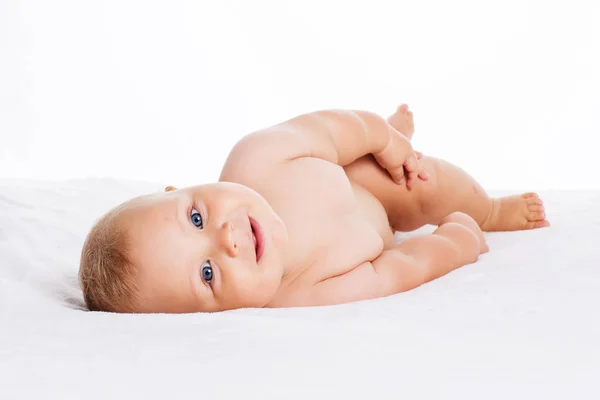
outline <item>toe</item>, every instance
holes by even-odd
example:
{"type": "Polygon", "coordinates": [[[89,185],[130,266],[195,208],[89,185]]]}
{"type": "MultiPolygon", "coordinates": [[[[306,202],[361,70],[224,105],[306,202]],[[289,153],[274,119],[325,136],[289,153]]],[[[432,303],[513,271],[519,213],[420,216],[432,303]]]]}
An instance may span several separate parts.
{"type": "Polygon", "coordinates": [[[529,205],[543,205],[543,201],[537,197],[527,197],[529,198],[525,198],[525,203],[529,205]]]}
{"type": "Polygon", "coordinates": [[[530,212],[526,217],[527,220],[531,222],[533,221],[537,221],[544,220],[546,216],[545,214],[546,213],[542,211],[540,212],[530,212]]]}
{"type": "Polygon", "coordinates": [[[543,205],[543,201],[540,199],[538,194],[533,192],[529,192],[522,195],[522,196],[528,204],[538,204],[543,205]]]}
{"type": "Polygon", "coordinates": [[[533,212],[541,212],[545,211],[545,209],[543,205],[535,203],[531,203],[533,204],[528,204],[528,211],[533,212]]]}
{"type": "Polygon", "coordinates": [[[529,192],[522,195],[522,197],[526,199],[535,198],[539,198],[538,194],[533,192],[529,192]]]}
{"type": "Polygon", "coordinates": [[[538,229],[540,228],[549,227],[550,225],[549,221],[545,220],[540,220],[542,221],[537,221],[527,222],[523,227],[524,230],[531,229],[538,229]]]}

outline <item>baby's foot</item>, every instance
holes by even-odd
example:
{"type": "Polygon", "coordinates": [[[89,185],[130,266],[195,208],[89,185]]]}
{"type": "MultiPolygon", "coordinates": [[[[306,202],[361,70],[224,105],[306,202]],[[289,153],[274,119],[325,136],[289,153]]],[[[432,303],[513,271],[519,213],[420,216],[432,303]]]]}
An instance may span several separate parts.
{"type": "Polygon", "coordinates": [[[414,132],[414,128],[413,113],[409,110],[408,105],[402,104],[397,108],[396,112],[387,119],[388,123],[398,131],[402,133],[406,137],[411,140],[414,132]]]}
{"type": "Polygon", "coordinates": [[[487,231],[511,231],[541,228],[550,226],[549,222],[545,219],[546,215],[542,201],[536,193],[525,193],[525,194],[492,199],[492,208],[490,213],[486,220],[482,225],[482,230],[487,231]]]}

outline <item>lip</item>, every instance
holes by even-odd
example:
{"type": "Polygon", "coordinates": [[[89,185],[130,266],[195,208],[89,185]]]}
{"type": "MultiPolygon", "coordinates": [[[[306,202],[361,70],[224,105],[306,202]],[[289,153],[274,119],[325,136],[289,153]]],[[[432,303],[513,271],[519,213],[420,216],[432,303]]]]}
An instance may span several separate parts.
{"type": "Polygon", "coordinates": [[[264,253],[265,245],[264,232],[261,227],[259,223],[251,217],[249,217],[250,222],[252,230],[256,239],[256,258],[257,264],[261,258],[264,253]]]}

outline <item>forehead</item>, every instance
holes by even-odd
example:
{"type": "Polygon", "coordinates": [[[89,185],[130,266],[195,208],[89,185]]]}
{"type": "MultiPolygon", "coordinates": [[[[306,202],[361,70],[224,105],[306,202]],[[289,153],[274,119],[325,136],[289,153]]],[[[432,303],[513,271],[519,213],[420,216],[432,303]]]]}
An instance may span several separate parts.
{"type": "Polygon", "coordinates": [[[193,257],[193,249],[186,234],[182,221],[187,207],[182,201],[181,196],[166,196],[161,195],[148,198],[140,199],[138,203],[123,215],[130,234],[130,256],[138,271],[136,279],[140,290],[140,294],[146,302],[159,302],[163,305],[165,301],[180,301],[184,293],[189,295],[191,261],[193,257]]]}
{"type": "Polygon", "coordinates": [[[143,237],[145,241],[152,240],[157,240],[164,232],[170,228],[172,224],[178,222],[178,213],[182,203],[182,197],[168,196],[160,194],[136,199],[126,206],[121,217],[121,222],[125,224],[132,236],[139,237],[143,237]],[[159,225],[162,229],[154,229],[159,225]]]}

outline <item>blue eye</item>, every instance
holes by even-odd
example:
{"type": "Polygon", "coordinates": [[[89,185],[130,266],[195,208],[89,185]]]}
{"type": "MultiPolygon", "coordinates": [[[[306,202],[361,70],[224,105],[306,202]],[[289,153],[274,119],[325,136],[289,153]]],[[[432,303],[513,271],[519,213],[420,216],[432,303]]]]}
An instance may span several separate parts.
{"type": "Polygon", "coordinates": [[[193,224],[195,226],[202,229],[203,227],[203,223],[202,218],[200,214],[196,209],[192,209],[190,216],[191,221],[193,224]]]}
{"type": "Polygon", "coordinates": [[[213,272],[209,262],[207,260],[204,265],[201,272],[202,276],[203,279],[208,283],[210,283],[212,281],[213,277],[213,272]]]}

